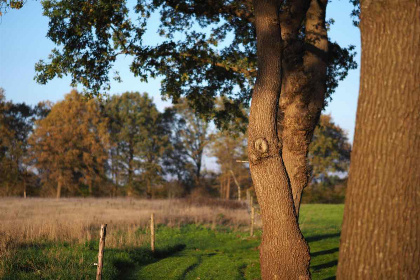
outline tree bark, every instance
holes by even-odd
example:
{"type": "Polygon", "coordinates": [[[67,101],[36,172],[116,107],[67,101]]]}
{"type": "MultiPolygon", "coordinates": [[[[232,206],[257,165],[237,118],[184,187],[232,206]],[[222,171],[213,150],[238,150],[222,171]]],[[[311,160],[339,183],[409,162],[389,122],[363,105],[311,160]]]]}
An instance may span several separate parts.
{"type": "Polygon", "coordinates": [[[308,167],[307,156],[313,133],[319,118],[325,100],[328,43],[327,32],[325,24],[325,16],[327,0],[299,0],[288,3],[281,17],[283,48],[283,60],[282,87],[279,106],[278,120],[279,126],[278,133],[282,143],[282,153],[284,162],[290,182],[297,216],[298,217],[303,189],[307,186],[310,171],[308,167]],[[305,40],[299,39],[302,19],[306,17],[305,26],[305,40]]]}
{"type": "Polygon", "coordinates": [[[248,131],[249,135],[248,146],[251,173],[260,205],[263,224],[263,233],[260,251],[261,274],[263,279],[310,279],[309,264],[310,259],[308,247],[300,231],[296,216],[292,194],[287,174],[280,153],[280,145],[277,133],[277,117],[278,105],[281,88],[282,41],[278,14],[280,1],[261,1],[255,0],[254,5],[257,40],[258,72],[252,99],[248,131]]]}
{"type": "Polygon", "coordinates": [[[354,144],[352,153],[341,240],[339,261],[337,275],[337,279],[420,279],[420,248],[419,244],[420,232],[419,194],[420,188],[420,94],[419,86],[420,76],[420,3],[416,1],[366,1],[361,1],[361,19],[360,23],[362,43],[361,79],[354,144]]]}

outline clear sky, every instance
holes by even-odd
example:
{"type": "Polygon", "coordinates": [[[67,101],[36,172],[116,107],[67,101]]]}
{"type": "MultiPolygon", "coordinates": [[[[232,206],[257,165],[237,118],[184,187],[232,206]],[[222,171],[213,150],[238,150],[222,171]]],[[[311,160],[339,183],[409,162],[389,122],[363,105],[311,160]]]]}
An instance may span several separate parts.
{"type": "MultiPolygon", "coordinates": [[[[40,1],[28,0],[21,10],[11,10],[1,18],[0,29],[0,86],[6,90],[6,98],[15,102],[23,102],[33,105],[43,100],[50,100],[54,102],[63,99],[64,95],[71,90],[69,78],[55,79],[44,85],[37,84],[33,79],[35,75],[34,65],[41,59],[47,60],[48,55],[54,44],[46,38],[48,27],[48,18],[42,16],[42,9],[40,1]]],[[[336,123],[348,132],[350,141],[353,139],[359,84],[359,69],[350,72],[346,80],[342,81],[333,96],[333,100],[326,109],[324,113],[330,113],[336,123]]],[[[329,37],[343,46],[351,44],[356,46],[358,64],[360,65],[360,34],[359,29],[353,26],[350,14],[352,7],[348,0],[332,0],[327,9],[327,18],[333,18],[335,22],[329,33],[329,37]]],[[[160,110],[170,104],[160,99],[160,80],[149,79],[149,83],[142,83],[129,72],[128,65],[131,59],[122,57],[114,67],[123,79],[123,83],[111,82],[111,94],[117,94],[127,91],[134,91],[147,92],[153,96],[155,102],[160,110]]],[[[158,35],[149,33],[150,39],[154,40],[158,35]]]]}

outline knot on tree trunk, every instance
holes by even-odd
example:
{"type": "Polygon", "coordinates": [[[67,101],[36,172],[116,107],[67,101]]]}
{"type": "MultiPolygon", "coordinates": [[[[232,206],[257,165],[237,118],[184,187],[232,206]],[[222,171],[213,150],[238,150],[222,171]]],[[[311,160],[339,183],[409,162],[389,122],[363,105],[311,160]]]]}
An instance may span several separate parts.
{"type": "Polygon", "coordinates": [[[267,139],[263,137],[260,137],[250,143],[254,142],[253,143],[252,148],[250,154],[250,162],[253,164],[257,164],[261,162],[262,160],[266,158],[279,156],[279,151],[278,146],[276,143],[272,143],[267,140],[267,139]]]}
{"type": "Polygon", "coordinates": [[[268,152],[268,145],[267,140],[266,140],[263,138],[258,138],[254,143],[254,147],[256,151],[262,154],[264,154],[268,152]]]}

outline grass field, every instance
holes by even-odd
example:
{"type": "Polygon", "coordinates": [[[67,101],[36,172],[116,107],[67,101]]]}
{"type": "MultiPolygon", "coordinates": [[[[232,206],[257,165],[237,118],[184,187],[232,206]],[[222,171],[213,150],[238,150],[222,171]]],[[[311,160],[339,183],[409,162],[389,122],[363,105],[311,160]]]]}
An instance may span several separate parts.
{"type": "MultiPolygon", "coordinates": [[[[51,201],[39,199],[28,202],[9,199],[0,205],[0,223],[7,225],[0,230],[0,279],[94,279],[96,268],[93,264],[97,261],[98,241],[98,229],[95,225],[104,221],[108,223],[108,235],[105,253],[104,272],[104,279],[260,279],[258,248],[261,232],[257,229],[255,238],[249,237],[248,226],[249,215],[246,208],[233,204],[204,203],[200,205],[185,201],[143,201],[113,200],[75,200],[51,201]],[[149,248],[149,236],[147,224],[148,214],[152,211],[156,213],[158,225],[156,231],[156,252],[152,253],[149,248]],[[96,214],[95,219],[91,216],[99,206],[106,205],[108,219],[96,214]],[[71,213],[59,212],[69,208],[74,207],[71,213]],[[38,216],[50,212],[48,219],[38,216]],[[64,219],[57,219],[58,215],[69,215],[64,219]],[[19,223],[11,223],[14,216],[19,223]],[[20,205],[20,211],[15,209],[13,206],[20,205]]],[[[334,279],[337,262],[340,229],[343,211],[343,205],[303,205],[300,222],[303,233],[308,241],[311,249],[311,270],[313,279],[334,279]]]]}

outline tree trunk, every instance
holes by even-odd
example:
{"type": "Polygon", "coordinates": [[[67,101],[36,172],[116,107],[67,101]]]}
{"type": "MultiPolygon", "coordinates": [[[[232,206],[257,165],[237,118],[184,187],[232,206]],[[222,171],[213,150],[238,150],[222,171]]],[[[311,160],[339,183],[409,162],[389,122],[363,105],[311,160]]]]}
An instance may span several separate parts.
{"type": "Polygon", "coordinates": [[[93,184],[92,180],[89,180],[88,192],[90,197],[92,196],[93,192],[93,184]]]}
{"type": "Polygon", "coordinates": [[[420,5],[418,1],[366,1],[361,1],[361,20],[360,24],[362,41],[361,80],[353,152],[352,153],[341,240],[339,261],[337,275],[337,279],[419,279],[420,273],[420,226],[419,200],[420,184],[420,93],[419,89],[420,73],[420,5]]]}
{"type": "Polygon", "coordinates": [[[308,185],[309,171],[307,157],[310,143],[324,103],[326,87],[326,82],[328,42],[327,31],[325,25],[325,16],[327,0],[297,0],[290,3],[281,16],[283,47],[282,74],[282,86],[279,107],[278,118],[279,126],[278,133],[282,143],[282,154],[285,167],[290,181],[297,217],[299,216],[300,203],[303,190],[308,185]],[[305,26],[306,33],[305,40],[299,39],[302,19],[306,17],[305,26]]]}
{"type": "Polygon", "coordinates": [[[226,199],[229,200],[230,198],[230,174],[228,173],[227,181],[226,192],[226,199]]]}
{"type": "Polygon", "coordinates": [[[229,170],[233,178],[236,185],[237,185],[238,191],[238,201],[241,201],[241,189],[240,185],[235,176],[234,172],[231,170],[229,170]]]}
{"type": "Polygon", "coordinates": [[[220,192],[219,190],[220,194],[220,198],[223,198],[224,190],[224,186],[222,177],[219,177],[220,179],[219,178],[220,182],[220,192]]]}
{"type": "Polygon", "coordinates": [[[24,190],[24,192],[23,195],[25,199],[27,195],[26,188],[26,175],[27,175],[25,171],[23,181],[24,190]]]}
{"type": "Polygon", "coordinates": [[[310,259],[308,247],[300,231],[296,216],[292,194],[288,178],[280,153],[280,145],[277,133],[277,117],[278,105],[281,87],[281,62],[282,42],[278,14],[280,1],[261,1],[255,0],[254,5],[257,40],[258,71],[256,83],[253,93],[248,131],[249,135],[248,146],[251,173],[261,209],[261,215],[263,223],[263,233],[260,251],[261,274],[263,279],[310,279],[309,264],[310,259]]]}
{"type": "Polygon", "coordinates": [[[58,182],[56,194],[56,198],[58,199],[62,196],[61,195],[62,184],[60,179],[58,182]]]}
{"type": "Polygon", "coordinates": [[[147,199],[149,199],[153,198],[153,196],[151,186],[150,180],[147,180],[147,194],[146,192],[147,199]]]}
{"type": "Polygon", "coordinates": [[[200,151],[196,162],[196,171],[195,173],[196,187],[200,187],[201,175],[200,177],[201,173],[202,151],[200,151]]]}
{"type": "Polygon", "coordinates": [[[128,190],[127,195],[129,196],[133,196],[134,192],[133,179],[134,170],[133,165],[134,153],[134,149],[131,147],[135,144],[130,144],[129,156],[128,169],[128,190]]]}

